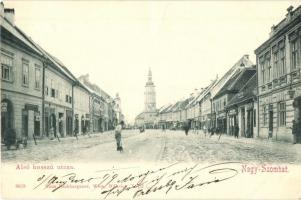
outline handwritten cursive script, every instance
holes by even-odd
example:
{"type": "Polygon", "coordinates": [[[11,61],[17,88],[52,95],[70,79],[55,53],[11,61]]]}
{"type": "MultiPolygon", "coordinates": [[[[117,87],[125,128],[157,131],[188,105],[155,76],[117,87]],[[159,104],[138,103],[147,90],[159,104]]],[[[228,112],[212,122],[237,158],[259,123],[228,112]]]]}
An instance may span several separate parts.
{"type": "Polygon", "coordinates": [[[135,198],[151,194],[157,192],[164,192],[166,195],[172,191],[188,190],[215,183],[219,183],[230,179],[238,175],[239,170],[236,168],[240,166],[238,162],[225,162],[209,165],[204,167],[199,164],[198,163],[188,167],[181,167],[179,162],[154,170],[147,170],[133,174],[132,171],[129,173],[124,173],[123,169],[104,170],[95,172],[96,176],[85,178],[80,177],[75,173],[70,173],[60,176],[52,174],[47,175],[43,174],[36,179],[36,185],[34,186],[34,190],[41,188],[50,188],[53,193],[57,191],[67,184],[89,184],[100,189],[100,194],[103,199],[114,196],[119,196],[124,193],[128,192],[132,192],[133,198],[135,198]]]}

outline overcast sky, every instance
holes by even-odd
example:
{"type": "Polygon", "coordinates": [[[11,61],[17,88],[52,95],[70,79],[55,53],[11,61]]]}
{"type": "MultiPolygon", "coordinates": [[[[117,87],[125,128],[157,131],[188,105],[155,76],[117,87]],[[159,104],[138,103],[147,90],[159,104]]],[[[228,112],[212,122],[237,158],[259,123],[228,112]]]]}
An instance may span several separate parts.
{"type": "Polygon", "coordinates": [[[301,1],[251,1],[243,2],[217,1],[213,2],[199,1],[166,1],[162,2],[156,1],[112,1],[18,1],[11,0],[4,1],[5,7],[15,8],[16,20],[16,25],[24,31],[34,40],[64,63],[77,77],[83,74],[90,73],[90,79],[113,97],[118,92],[121,97],[123,111],[128,121],[132,121],[144,108],[144,87],[147,80],[148,68],[152,69],[157,95],[157,107],[177,100],[187,96],[197,88],[206,87],[217,74],[221,76],[241,57],[245,54],[249,54],[251,59],[255,63],[254,50],[268,38],[271,26],[284,18],[288,8],[291,4],[296,8],[301,1]]]}

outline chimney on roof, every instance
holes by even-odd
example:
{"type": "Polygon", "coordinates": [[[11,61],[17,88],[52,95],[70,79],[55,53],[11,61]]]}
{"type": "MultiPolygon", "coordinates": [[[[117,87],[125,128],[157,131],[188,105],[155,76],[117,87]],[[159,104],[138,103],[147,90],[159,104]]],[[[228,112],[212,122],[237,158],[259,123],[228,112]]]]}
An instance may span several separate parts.
{"type": "Polygon", "coordinates": [[[270,37],[273,36],[274,33],[276,29],[276,26],[274,24],[271,28],[271,30],[269,34],[270,37]]]}
{"type": "Polygon", "coordinates": [[[0,16],[4,17],[4,3],[2,1],[0,4],[0,16]]]}
{"type": "Polygon", "coordinates": [[[13,8],[4,8],[4,17],[13,25],[15,25],[15,12],[13,8]]]}
{"type": "Polygon", "coordinates": [[[293,8],[294,8],[292,5],[287,8],[286,20],[288,20],[288,22],[291,18],[293,13],[293,8]]]}

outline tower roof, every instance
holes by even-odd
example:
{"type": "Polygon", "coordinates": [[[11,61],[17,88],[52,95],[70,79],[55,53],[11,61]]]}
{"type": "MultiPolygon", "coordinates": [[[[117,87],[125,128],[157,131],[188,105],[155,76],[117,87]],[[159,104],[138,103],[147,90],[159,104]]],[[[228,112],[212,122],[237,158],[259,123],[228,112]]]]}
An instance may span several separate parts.
{"type": "Polygon", "coordinates": [[[148,77],[148,81],[146,82],[146,86],[154,86],[154,84],[152,80],[152,73],[151,68],[149,68],[148,77]]]}

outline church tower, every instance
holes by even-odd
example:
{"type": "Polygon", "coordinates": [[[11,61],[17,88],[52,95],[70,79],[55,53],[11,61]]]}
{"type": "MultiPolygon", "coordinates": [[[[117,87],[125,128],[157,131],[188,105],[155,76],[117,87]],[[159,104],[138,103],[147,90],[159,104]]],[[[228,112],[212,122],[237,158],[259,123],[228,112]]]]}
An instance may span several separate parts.
{"type": "Polygon", "coordinates": [[[156,99],[155,86],[152,80],[152,74],[151,69],[149,69],[148,76],[148,81],[146,82],[145,89],[145,94],[144,92],[145,98],[145,112],[156,112],[156,99]]]}

